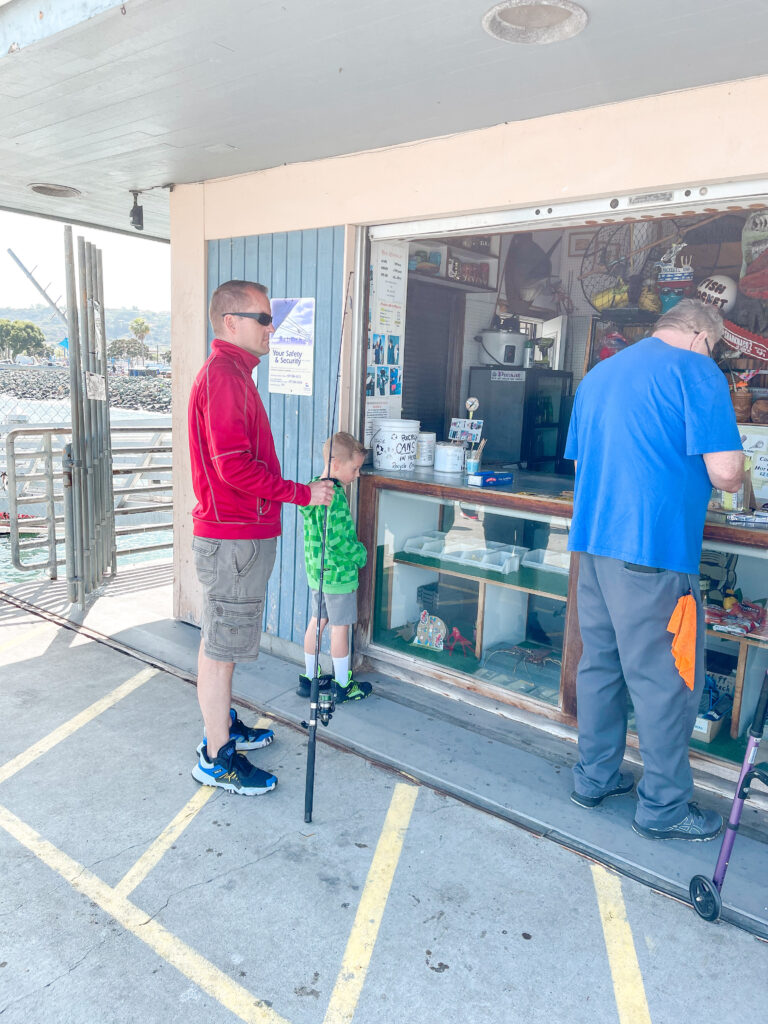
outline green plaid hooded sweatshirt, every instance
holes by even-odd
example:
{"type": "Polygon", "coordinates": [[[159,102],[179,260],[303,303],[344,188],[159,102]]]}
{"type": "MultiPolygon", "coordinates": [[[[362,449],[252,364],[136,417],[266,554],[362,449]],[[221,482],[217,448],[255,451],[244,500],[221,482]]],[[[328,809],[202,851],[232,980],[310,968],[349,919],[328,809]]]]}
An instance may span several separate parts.
{"type": "MultiPolygon", "coordinates": [[[[338,594],[352,593],[358,586],[358,569],[366,564],[367,557],[365,546],[357,539],[355,527],[343,487],[339,482],[334,480],[334,492],[332,502],[328,509],[323,584],[323,593],[338,594]]],[[[324,506],[298,506],[304,518],[304,544],[307,579],[311,589],[318,590],[319,583],[324,506]]]]}

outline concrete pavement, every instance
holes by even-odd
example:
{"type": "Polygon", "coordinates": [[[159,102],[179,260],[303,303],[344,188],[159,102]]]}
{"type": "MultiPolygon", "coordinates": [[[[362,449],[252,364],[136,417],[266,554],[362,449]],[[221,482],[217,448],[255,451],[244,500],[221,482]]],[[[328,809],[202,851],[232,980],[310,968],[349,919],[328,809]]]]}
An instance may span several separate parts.
{"type": "MultiPolygon", "coordinates": [[[[702,1024],[763,1015],[767,996],[764,942],[726,923],[706,925],[686,907],[522,827],[324,743],[319,746],[314,822],[303,823],[305,734],[287,725],[276,727],[278,741],[252,758],[280,776],[276,792],[250,799],[198,787],[189,774],[201,728],[195,692],[188,682],[78,633],[0,603],[0,923],[0,1021],[99,1024],[172,1021],[336,1022],[589,1022],[593,1024],[676,1024],[692,1015],[702,1024]]],[[[384,700],[338,709],[331,727],[343,738],[390,703],[384,700]]],[[[276,687],[273,658],[256,663],[276,687]]],[[[478,752],[490,742],[474,732],[478,752]]]]}

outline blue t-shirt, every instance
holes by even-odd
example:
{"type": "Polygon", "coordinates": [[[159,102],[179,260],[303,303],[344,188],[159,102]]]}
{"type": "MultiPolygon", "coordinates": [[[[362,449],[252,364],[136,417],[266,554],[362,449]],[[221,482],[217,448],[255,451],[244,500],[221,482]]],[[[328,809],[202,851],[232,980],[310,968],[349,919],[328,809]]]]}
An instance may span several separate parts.
{"type": "Polygon", "coordinates": [[[578,461],[574,495],[574,512],[568,547],[573,550],[691,574],[698,574],[703,528],[711,487],[702,453],[741,450],[741,441],[725,377],[709,357],[669,345],[651,336],[606,359],[589,372],[577,390],[564,457],[578,461]]]}

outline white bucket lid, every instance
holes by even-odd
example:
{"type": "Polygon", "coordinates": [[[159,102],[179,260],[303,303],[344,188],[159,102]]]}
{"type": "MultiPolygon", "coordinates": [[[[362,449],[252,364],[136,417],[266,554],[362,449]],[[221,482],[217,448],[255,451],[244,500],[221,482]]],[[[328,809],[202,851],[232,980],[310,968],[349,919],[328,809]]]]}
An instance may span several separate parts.
{"type": "Polygon", "coordinates": [[[397,418],[382,418],[376,422],[378,429],[383,429],[387,430],[396,429],[402,429],[411,432],[419,432],[420,421],[416,420],[404,420],[397,418]]]}

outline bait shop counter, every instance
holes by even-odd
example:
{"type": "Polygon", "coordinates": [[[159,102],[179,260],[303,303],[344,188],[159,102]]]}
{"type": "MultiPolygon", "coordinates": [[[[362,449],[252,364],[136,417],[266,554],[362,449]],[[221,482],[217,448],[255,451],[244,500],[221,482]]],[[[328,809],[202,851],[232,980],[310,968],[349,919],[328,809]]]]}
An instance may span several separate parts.
{"type": "MultiPolygon", "coordinates": [[[[698,757],[726,775],[743,759],[748,729],[768,662],[768,307],[768,197],[761,182],[735,196],[724,186],[671,191],[662,210],[652,196],[612,199],[591,209],[563,207],[546,225],[540,220],[547,207],[371,227],[363,264],[368,274],[356,348],[361,389],[359,421],[374,464],[360,477],[358,525],[370,557],[361,579],[357,649],[384,671],[462,699],[481,699],[575,727],[576,677],[581,645],[575,597],[579,566],[568,550],[575,467],[564,453],[576,389],[590,369],[652,333],[657,318],[687,296],[717,306],[724,318],[724,332],[713,353],[731,394],[744,450],[751,460],[749,483],[735,496],[712,492],[699,571],[707,613],[706,685],[691,743],[698,757]]],[[[637,744],[630,713],[629,742],[637,744]]]]}
{"type": "MultiPolygon", "coordinates": [[[[473,486],[465,472],[443,473],[430,468],[396,471],[367,468],[361,476],[359,494],[359,535],[371,555],[360,577],[360,615],[355,648],[385,673],[460,697],[471,693],[570,725],[576,726],[576,675],[581,645],[575,596],[580,560],[566,550],[572,511],[572,477],[518,470],[507,486],[473,486]]],[[[701,566],[702,589],[707,603],[707,683],[690,745],[699,759],[736,764],[742,758],[763,675],[768,667],[768,630],[762,603],[768,588],[768,529],[729,522],[726,513],[712,508],[705,527],[701,566]]],[[[637,743],[630,714],[629,744],[637,743]]]]}

